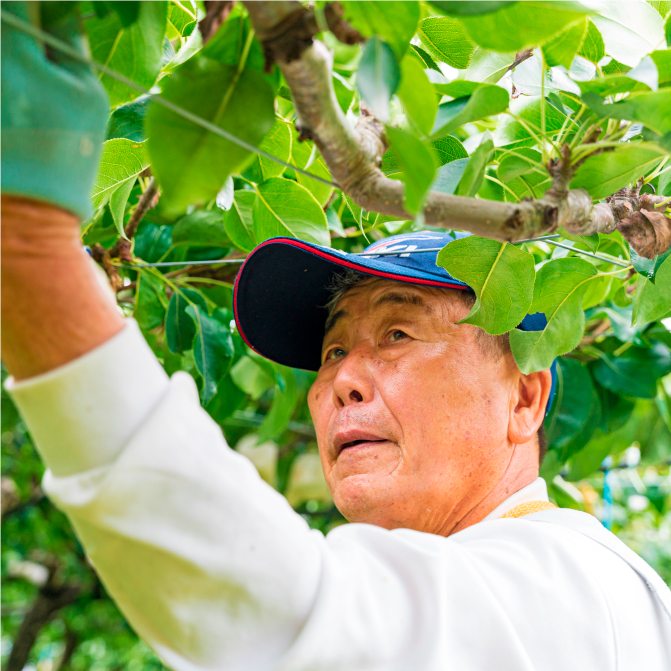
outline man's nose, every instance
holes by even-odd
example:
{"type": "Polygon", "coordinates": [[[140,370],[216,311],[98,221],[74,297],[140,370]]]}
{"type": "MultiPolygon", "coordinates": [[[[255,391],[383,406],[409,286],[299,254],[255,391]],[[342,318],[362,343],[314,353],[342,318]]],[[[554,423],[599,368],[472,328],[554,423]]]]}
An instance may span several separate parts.
{"type": "Polygon", "coordinates": [[[372,374],[372,359],[375,355],[374,348],[368,347],[365,343],[361,343],[356,346],[345,356],[340,365],[333,384],[333,400],[335,407],[339,409],[351,405],[373,401],[375,386],[372,374]]]}

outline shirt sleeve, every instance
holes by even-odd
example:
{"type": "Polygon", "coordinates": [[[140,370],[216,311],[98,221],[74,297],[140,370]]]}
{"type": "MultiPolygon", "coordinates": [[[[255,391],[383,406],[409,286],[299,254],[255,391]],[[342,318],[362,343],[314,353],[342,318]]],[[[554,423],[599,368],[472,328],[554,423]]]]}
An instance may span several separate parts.
{"type": "MultiPolygon", "coordinates": [[[[408,530],[389,531],[360,523],[338,527],[326,537],[310,528],[281,495],[261,480],[251,462],[228,447],[219,427],[200,406],[195,382],[183,372],[168,379],[133,321],[123,332],[90,354],[49,374],[8,386],[28,425],[47,464],[44,487],[51,499],[68,515],[103,583],[139,635],[176,671],[271,670],[284,671],[407,670],[516,668],[520,670],[573,668],[552,645],[529,656],[537,641],[553,640],[554,619],[546,612],[561,612],[571,601],[588,599],[593,617],[608,622],[608,612],[592,585],[579,583],[556,593],[557,581],[566,585],[585,553],[571,563],[559,561],[556,541],[539,538],[537,527],[517,520],[497,520],[474,526],[450,539],[408,530]],[[533,602],[520,600],[520,583],[533,583],[533,602]],[[547,572],[548,555],[556,568],[547,572]],[[487,645],[482,645],[482,632],[487,631],[487,645]]],[[[580,634],[570,630],[557,641],[572,640],[578,650],[580,634]]]]}

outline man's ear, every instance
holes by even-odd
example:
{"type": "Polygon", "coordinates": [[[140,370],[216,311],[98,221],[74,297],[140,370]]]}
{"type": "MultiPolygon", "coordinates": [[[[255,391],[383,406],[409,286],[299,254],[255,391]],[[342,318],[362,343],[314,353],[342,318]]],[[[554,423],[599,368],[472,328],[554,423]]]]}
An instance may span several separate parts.
{"type": "Polygon", "coordinates": [[[517,387],[511,397],[510,419],[508,429],[508,438],[512,443],[520,445],[530,441],[538,430],[544,419],[552,381],[550,370],[545,370],[525,375],[520,373],[517,382],[517,387]]]}

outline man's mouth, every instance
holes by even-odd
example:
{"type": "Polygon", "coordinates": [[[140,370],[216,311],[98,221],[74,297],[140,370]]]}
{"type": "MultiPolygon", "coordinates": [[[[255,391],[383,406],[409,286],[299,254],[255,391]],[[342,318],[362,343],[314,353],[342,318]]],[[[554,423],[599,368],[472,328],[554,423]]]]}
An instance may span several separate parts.
{"type": "Polygon", "coordinates": [[[334,443],[336,455],[340,455],[344,450],[351,450],[358,447],[370,446],[381,443],[388,442],[388,439],[382,437],[365,431],[355,430],[348,430],[337,433],[334,439],[334,443]]]}

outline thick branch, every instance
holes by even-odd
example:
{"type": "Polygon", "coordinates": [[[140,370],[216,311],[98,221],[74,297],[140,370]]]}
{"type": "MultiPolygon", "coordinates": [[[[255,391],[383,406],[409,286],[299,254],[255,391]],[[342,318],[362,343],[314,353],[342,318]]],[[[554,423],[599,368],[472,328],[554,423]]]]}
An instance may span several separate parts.
{"type": "Polygon", "coordinates": [[[15,638],[5,671],[22,671],[28,661],[31,650],[41,629],[53,616],[60,609],[74,602],[78,595],[80,590],[78,586],[60,583],[56,577],[56,565],[50,567],[50,573],[48,581],[40,590],[33,604],[26,614],[20,626],[15,638]]]}
{"type": "MultiPolygon", "coordinates": [[[[277,62],[291,91],[297,116],[297,124],[302,138],[314,141],[333,177],[343,191],[363,209],[403,219],[413,218],[404,209],[404,184],[386,177],[380,169],[381,158],[386,148],[383,126],[375,118],[363,113],[354,129],[350,126],[336,99],[331,78],[331,54],[323,44],[314,40],[306,40],[305,27],[310,24],[300,3],[284,1],[278,2],[244,2],[258,36],[266,48],[266,55],[277,62]],[[292,40],[292,33],[300,16],[300,33],[292,40]]],[[[583,189],[569,190],[565,179],[561,189],[550,192],[540,199],[511,203],[470,198],[431,192],[427,199],[424,214],[427,223],[469,231],[482,236],[512,241],[535,237],[552,232],[562,226],[574,234],[611,233],[621,220],[644,208],[641,198],[628,196],[593,206],[589,194],[583,189]]],[[[666,219],[666,226],[671,231],[670,221],[666,219]]]]}

